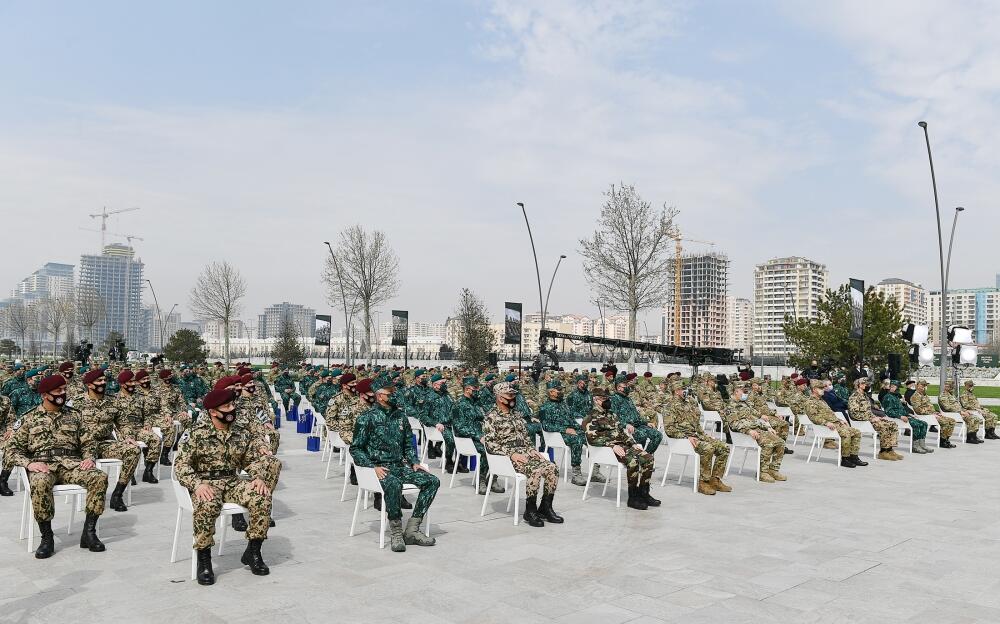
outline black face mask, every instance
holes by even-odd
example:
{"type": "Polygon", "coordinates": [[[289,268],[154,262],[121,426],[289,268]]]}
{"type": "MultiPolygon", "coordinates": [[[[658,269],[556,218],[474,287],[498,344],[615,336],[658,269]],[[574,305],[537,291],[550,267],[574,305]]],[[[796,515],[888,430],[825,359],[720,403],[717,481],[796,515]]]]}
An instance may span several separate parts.
{"type": "Polygon", "coordinates": [[[385,402],[384,407],[389,410],[395,410],[397,407],[397,403],[394,397],[389,397],[385,402]]]}
{"type": "Polygon", "coordinates": [[[93,386],[92,390],[95,394],[100,395],[104,395],[106,391],[106,385],[107,384],[102,384],[104,383],[93,386]]]}
{"type": "Polygon", "coordinates": [[[226,423],[230,423],[234,422],[235,418],[235,409],[226,411],[217,410],[220,415],[219,419],[226,423]]]}
{"type": "Polygon", "coordinates": [[[142,388],[146,390],[150,389],[151,385],[151,384],[147,382],[144,382],[140,384],[142,388]]]}
{"type": "Polygon", "coordinates": [[[611,404],[610,400],[606,399],[600,403],[601,408],[606,411],[610,410],[611,406],[611,404]]]}
{"type": "Polygon", "coordinates": [[[51,395],[52,397],[51,402],[58,406],[62,406],[65,404],[66,398],[65,394],[61,394],[59,395],[51,395]]]}

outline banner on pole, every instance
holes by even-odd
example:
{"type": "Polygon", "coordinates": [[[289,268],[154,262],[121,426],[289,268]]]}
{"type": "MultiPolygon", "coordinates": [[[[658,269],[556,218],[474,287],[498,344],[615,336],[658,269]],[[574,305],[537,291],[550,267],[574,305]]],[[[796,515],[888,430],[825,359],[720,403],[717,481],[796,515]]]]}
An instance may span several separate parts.
{"type": "Polygon", "coordinates": [[[852,278],[850,278],[849,283],[851,310],[851,321],[850,338],[853,340],[862,340],[864,335],[864,281],[852,278]]]}
{"type": "Polygon", "coordinates": [[[407,346],[408,340],[408,311],[392,310],[391,343],[392,346],[407,346]]]}
{"type": "Polygon", "coordinates": [[[331,315],[315,315],[315,340],[314,344],[317,346],[330,346],[331,328],[331,315]]]}
{"type": "Polygon", "coordinates": [[[522,303],[505,302],[504,325],[504,344],[521,344],[522,340],[522,303]]]}

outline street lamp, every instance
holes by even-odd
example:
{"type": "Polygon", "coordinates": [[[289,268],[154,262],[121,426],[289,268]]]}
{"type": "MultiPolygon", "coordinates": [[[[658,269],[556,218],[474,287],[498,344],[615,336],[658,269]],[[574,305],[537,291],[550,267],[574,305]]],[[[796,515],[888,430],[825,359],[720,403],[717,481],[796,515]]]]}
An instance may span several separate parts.
{"type": "Polygon", "coordinates": [[[943,392],[944,384],[946,377],[947,359],[945,355],[945,346],[947,342],[947,277],[945,272],[944,253],[939,202],[934,169],[927,122],[921,121],[917,124],[924,132],[932,182],[939,248],[939,258],[942,290],[941,295],[941,307],[940,350],[939,392],[943,392]]]}
{"type": "Polygon", "coordinates": [[[148,278],[144,280],[148,285],[154,298],[154,302],[156,310],[158,323],[160,330],[160,350],[162,355],[162,344],[163,324],[162,317],[158,303],[156,295],[151,282],[148,278]]]}
{"type": "Polygon", "coordinates": [[[568,257],[565,255],[560,255],[552,275],[549,286],[547,291],[543,308],[543,329],[544,327],[544,320],[547,316],[547,307],[548,303],[555,277],[562,260],[568,257]]]}
{"type": "Polygon", "coordinates": [[[539,305],[543,312],[541,323],[541,329],[545,330],[545,314],[544,316],[545,305],[542,298],[542,288],[540,278],[540,274],[536,250],[534,245],[533,238],[526,212],[524,204],[521,202],[517,202],[517,204],[522,210],[529,236],[529,240],[531,244],[536,272],[536,278],[538,287],[539,301],[539,305]]]}

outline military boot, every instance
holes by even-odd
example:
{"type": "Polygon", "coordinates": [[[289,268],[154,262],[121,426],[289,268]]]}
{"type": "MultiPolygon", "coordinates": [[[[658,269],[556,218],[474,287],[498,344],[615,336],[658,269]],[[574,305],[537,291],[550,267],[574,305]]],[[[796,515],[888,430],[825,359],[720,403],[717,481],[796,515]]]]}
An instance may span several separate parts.
{"type": "Polygon", "coordinates": [[[436,544],[436,539],[425,535],[420,530],[420,526],[424,518],[414,516],[408,520],[403,533],[403,538],[406,545],[433,546],[436,544]]]}
{"type": "Polygon", "coordinates": [[[912,447],[912,452],[916,454],[926,454],[927,452],[922,445],[922,440],[914,440],[912,447]]]}
{"type": "Polygon", "coordinates": [[[403,534],[403,528],[401,519],[389,519],[390,547],[393,552],[406,552],[406,545],[403,534]]]}
{"type": "Polygon", "coordinates": [[[39,521],[38,525],[40,533],[40,543],[35,552],[35,558],[40,559],[45,559],[51,557],[54,552],[54,537],[51,525],[51,521],[39,521]]]}
{"type": "Polygon", "coordinates": [[[628,486],[628,494],[627,507],[640,510],[646,510],[649,506],[642,500],[637,491],[638,487],[630,483],[628,486]]]}
{"type": "Polygon", "coordinates": [[[715,489],[711,485],[710,480],[699,480],[697,491],[702,494],[709,495],[715,495],[716,493],[715,489]]]}
{"type": "Polygon", "coordinates": [[[406,498],[402,493],[400,496],[400,508],[403,510],[408,510],[412,509],[412,505],[406,498]]]}
{"type": "MultiPolygon", "coordinates": [[[[727,493],[732,491],[732,488],[724,483],[719,477],[712,477],[710,484],[716,492],[720,492],[727,493]]],[[[773,476],[773,472],[767,473],[773,476]]]]}
{"type": "Polygon", "coordinates": [[[3,470],[0,474],[0,496],[13,496],[13,491],[9,487],[8,482],[11,472],[10,470],[3,470]]]}
{"type": "Polygon", "coordinates": [[[535,497],[530,496],[526,499],[525,510],[523,516],[524,521],[533,527],[544,527],[544,520],[539,516],[535,497]]]}
{"type": "Polygon", "coordinates": [[[605,483],[607,480],[605,476],[600,472],[600,466],[595,466],[593,473],[591,476],[591,482],[596,483],[605,483]]]}
{"type": "Polygon", "coordinates": [[[247,529],[247,523],[244,516],[241,512],[240,514],[234,514],[231,521],[232,527],[234,531],[241,532],[245,532],[247,529]]]}
{"type": "Polygon", "coordinates": [[[469,468],[465,465],[468,459],[462,457],[458,462],[457,469],[457,473],[464,474],[469,472],[469,468]]]}
{"type": "Polygon", "coordinates": [[[501,482],[500,478],[494,478],[493,482],[491,486],[491,492],[496,493],[505,493],[505,486],[501,482]]]}
{"type": "Polygon", "coordinates": [[[650,484],[649,481],[638,487],[639,494],[646,504],[651,507],[661,506],[661,501],[652,497],[650,494],[650,484]]]}
{"type": "Polygon", "coordinates": [[[994,427],[990,427],[985,429],[985,439],[995,440],[1000,438],[1000,436],[997,436],[994,427]]]}
{"type": "Polygon", "coordinates": [[[260,576],[264,576],[269,574],[269,569],[262,558],[260,550],[263,539],[250,539],[248,543],[247,547],[241,558],[241,563],[250,567],[252,574],[260,576]]]}
{"type": "Polygon", "coordinates": [[[160,465],[169,467],[173,465],[169,457],[169,453],[165,450],[161,455],[159,459],[160,465]]]}
{"type": "Polygon", "coordinates": [[[572,476],[571,481],[574,485],[581,486],[585,486],[587,483],[587,479],[582,473],[580,466],[573,466],[572,469],[572,476]]]}
{"type": "Polygon", "coordinates": [[[109,502],[109,507],[116,512],[124,512],[128,510],[123,500],[123,494],[127,484],[118,483],[113,492],[109,502]]]}
{"type": "Polygon", "coordinates": [[[93,514],[88,513],[86,517],[83,529],[81,533],[80,548],[84,548],[88,549],[92,552],[105,552],[105,545],[99,539],[96,532],[96,528],[98,516],[93,514]]]}
{"type": "Polygon", "coordinates": [[[850,458],[856,466],[860,467],[867,466],[868,462],[864,461],[856,454],[851,454],[850,458]]]}
{"type": "Polygon", "coordinates": [[[373,507],[378,511],[382,511],[382,494],[376,492],[373,497],[373,507]]]}
{"type": "Polygon", "coordinates": [[[353,465],[352,465],[350,470],[349,481],[351,485],[358,485],[355,469],[353,465]]]}
{"type": "Polygon", "coordinates": [[[215,576],[212,566],[211,547],[207,547],[202,549],[197,550],[197,573],[196,577],[199,585],[213,585],[215,582],[215,576]]]}
{"type": "Polygon", "coordinates": [[[549,493],[547,494],[543,494],[541,505],[538,509],[538,516],[545,521],[553,523],[564,523],[564,518],[554,511],[553,506],[554,493],[549,493]]]}
{"type": "Polygon", "coordinates": [[[777,482],[787,481],[787,477],[775,469],[769,469],[768,474],[777,482]]]}
{"type": "Polygon", "coordinates": [[[155,462],[146,462],[144,472],[142,476],[142,481],[146,483],[155,484],[160,483],[156,477],[153,472],[155,466],[155,462]]]}
{"type": "Polygon", "coordinates": [[[918,441],[921,449],[924,451],[922,452],[929,454],[934,452],[934,449],[932,449],[926,445],[926,438],[925,438],[918,441]]]}

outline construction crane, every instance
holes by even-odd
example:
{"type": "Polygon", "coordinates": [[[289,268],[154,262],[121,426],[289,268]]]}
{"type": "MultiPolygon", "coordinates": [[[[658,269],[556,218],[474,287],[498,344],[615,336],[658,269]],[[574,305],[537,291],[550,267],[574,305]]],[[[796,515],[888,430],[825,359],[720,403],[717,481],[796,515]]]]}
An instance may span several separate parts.
{"type": "Polygon", "coordinates": [[[101,249],[102,253],[106,243],[107,220],[109,216],[122,213],[139,210],[141,207],[132,207],[118,210],[108,211],[106,207],[102,207],[102,212],[97,214],[90,214],[90,218],[101,218],[101,226],[100,230],[101,234],[101,249]]]}
{"type": "Polygon", "coordinates": [[[682,269],[682,241],[709,245],[714,246],[714,242],[700,240],[681,237],[680,229],[675,226],[671,235],[675,243],[675,250],[674,301],[673,321],[674,327],[674,345],[680,345],[681,341],[681,301],[682,269]]]}

